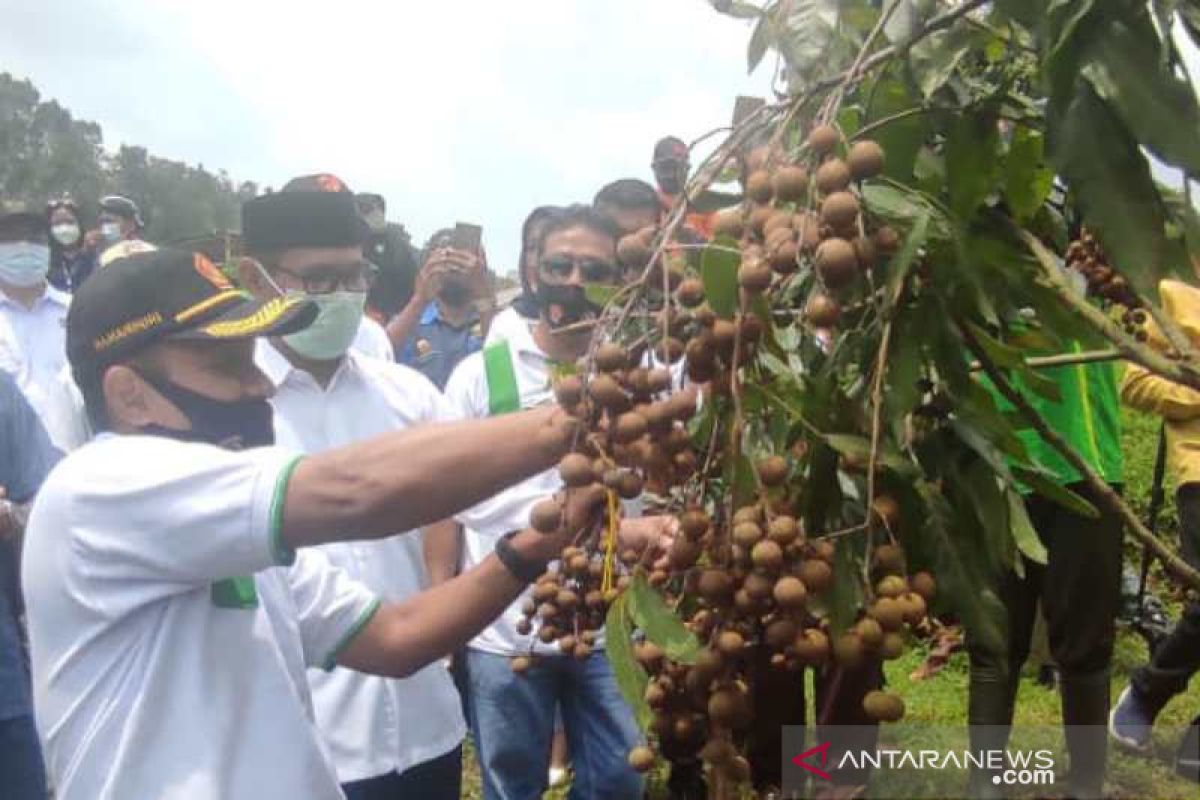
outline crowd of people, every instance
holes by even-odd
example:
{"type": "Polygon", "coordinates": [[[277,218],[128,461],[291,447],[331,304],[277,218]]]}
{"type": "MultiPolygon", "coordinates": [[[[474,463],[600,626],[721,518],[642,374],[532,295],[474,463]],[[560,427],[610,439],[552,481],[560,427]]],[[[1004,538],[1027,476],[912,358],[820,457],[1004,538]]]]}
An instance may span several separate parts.
{"type": "MultiPolygon", "coordinates": [[[[522,294],[502,308],[483,246],[464,247],[454,228],[437,231],[418,252],[377,194],[356,194],[333,174],[306,175],[242,206],[242,251],[233,265],[142,240],[142,213],[128,197],[105,196],[91,231],[70,199],[54,199],[43,209],[6,206],[0,216],[0,694],[0,766],[6,798],[118,798],[458,798],[469,730],[487,800],[538,799],[548,786],[555,730],[566,740],[574,798],[641,798],[645,779],[626,759],[642,737],[599,642],[576,658],[527,635],[521,610],[530,584],[598,510],[595,492],[564,489],[555,465],[568,448],[573,423],[552,403],[552,371],[586,354],[592,333],[578,324],[597,313],[584,286],[629,280],[616,255],[619,237],[657,224],[679,201],[689,169],[687,145],[670,136],[653,147],[652,184],[630,177],[602,186],[590,203],[537,207],[526,218],[516,265],[522,294]],[[566,507],[559,531],[548,535],[529,530],[530,508],[552,495],[566,507]],[[516,675],[510,659],[531,652],[542,657],[516,675]]],[[[1200,666],[1200,605],[1189,604],[1179,624],[1110,710],[1110,675],[1121,574],[1121,523],[1113,516],[1088,519],[1037,493],[1026,504],[1049,559],[1006,575],[996,588],[1009,616],[1002,648],[971,642],[968,712],[978,747],[1003,747],[1039,603],[1060,678],[1074,797],[1101,796],[1110,733],[1125,746],[1145,749],[1155,717],[1200,666]]],[[[1200,394],[1139,370],[1094,363],[1047,369],[1062,399],[1035,398],[1045,417],[1111,485],[1122,485],[1118,398],[1168,420],[1186,558],[1200,558],[1200,394]]],[[[884,680],[878,663],[816,679],[823,723],[863,725],[862,697],[884,680]]],[[[628,501],[619,528],[622,547],[665,554],[677,523],[628,501]]],[[[1174,282],[1162,290],[1168,310],[1189,330],[1200,330],[1200,290],[1174,282]]],[[[1025,443],[1061,485],[1089,498],[1081,476],[1031,433],[1025,443]]],[[[758,711],[781,725],[803,723],[806,704],[798,683],[790,701],[758,711]]],[[[699,765],[677,764],[669,784],[676,797],[703,796],[699,765]]],[[[712,234],[712,214],[691,212],[683,235],[702,242],[712,234]]],[[[997,791],[981,770],[971,778],[974,797],[997,791]]],[[[761,763],[778,765],[778,742],[759,743],[761,763]]],[[[864,776],[846,773],[834,778],[852,786],[864,776]]]]}

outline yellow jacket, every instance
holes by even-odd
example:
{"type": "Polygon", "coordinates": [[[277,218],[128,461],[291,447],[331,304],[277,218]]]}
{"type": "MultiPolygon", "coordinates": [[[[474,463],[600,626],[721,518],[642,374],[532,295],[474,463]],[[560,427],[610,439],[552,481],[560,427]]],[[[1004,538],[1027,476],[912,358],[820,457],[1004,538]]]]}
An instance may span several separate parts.
{"type": "MultiPolygon", "coordinates": [[[[1130,363],[1119,386],[1122,401],[1136,410],[1160,416],[1165,420],[1168,448],[1168,463],[1179,483],[1200,482],[1200,392],[1157,375],[1139,365],[1130,363]]],[[[1176,280],[1162,280],[1159,287],[1162,306],[1167,315],[1173,319],[1195,346],[1200,347],[1200,289],[1176,280]]],[[[1150,344],[1161,349],[1166,347],[1165,337],[1152,320],[1147,323],[1150,344]]]]}

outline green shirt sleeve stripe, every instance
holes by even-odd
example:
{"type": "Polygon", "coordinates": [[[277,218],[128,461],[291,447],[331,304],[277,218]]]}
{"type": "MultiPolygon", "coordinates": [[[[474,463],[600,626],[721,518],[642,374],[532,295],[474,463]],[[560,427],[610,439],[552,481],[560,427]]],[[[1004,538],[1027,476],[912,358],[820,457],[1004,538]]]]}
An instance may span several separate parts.
{"type": "Polygon", "coordinates": [[[289,566],[295,562],[295,551],[284,544],[282,538],[283,514],[287,487],[294,472],[303,457],[298,455],[288,463],[281,471],[277,479],[271,504],[269,540],[272,558],[277,565],[284,566],[289,566]]]}
{"type": "Polygon", "coordinates": [[[508,341],[503,340],[485,348],[483,354],[489,401],[489,413],[492,417],[520,410],[520,396],[508,341]]]}
{"type": "Polygon", "coordinates": [[[328,672],[334,669],[337,665],[337,660],[341,653],[371,620],[382,604],[380,598],[375,598],[361,614],[352,626],[339,640],[322,663],[322,669],[328,672]]]}

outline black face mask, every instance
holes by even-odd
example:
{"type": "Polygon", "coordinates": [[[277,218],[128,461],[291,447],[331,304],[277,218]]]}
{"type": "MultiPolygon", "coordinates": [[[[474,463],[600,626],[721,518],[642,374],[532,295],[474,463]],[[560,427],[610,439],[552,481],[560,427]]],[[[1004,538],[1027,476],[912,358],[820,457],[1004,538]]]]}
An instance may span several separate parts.
{"type": "Polygon", "coordinates": [[[145,433],[183,441],[204,442],[233,451],[272,445],[275,441],[272,408],[266,400],[260,399],[227,402],[213,399],[175,384],[138,373],[165,398],[178,408],[191,423],[191,429],[179,430],[157,425],[144,426],[141,430],[145,433]]]}
{"type": "Polygon", "coordinates": [[[446,281],[441,288],[439,296],[444,303],[450,306],[459,306],[465,304],[470,298],[470,289],[466,284],[455,281],[446,281]]]}
{"type": "Polygon", "coordinates": [[[673,195],[679,194],[683,188],[684,180],[686,176],[686,170],[680,165],[672,165],[674,166],[664,167],[655,171],[655,176],[659,185],[663,192],[673,195]]]}
{"type": "Polygon", "coordinates": [[[568,326],[596,316],[601,310],[588,300],[584,287],[579,285],[571,285],[539,283],[535,290],[535,295],[543,318],[554,328],[568,326]]]}

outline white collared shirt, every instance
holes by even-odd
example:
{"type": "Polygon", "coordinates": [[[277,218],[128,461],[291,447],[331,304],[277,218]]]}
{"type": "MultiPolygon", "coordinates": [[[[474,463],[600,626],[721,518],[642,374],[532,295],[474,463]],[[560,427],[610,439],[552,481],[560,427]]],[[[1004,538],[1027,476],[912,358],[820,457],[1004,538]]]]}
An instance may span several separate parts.
{"type": "Polygon", "coordinates": [[[299,552],[291,568],[274,568],[294,558],[279,540],[283,498],[297,455],[274,447],[237,452],[159,437],[105,434],[68,456],[53,470],[36,498],[26,533],[22,574],[29,625],[36,718],[57,797],[63,800],[123,800],[127,798],[292,800],[342,798],[333,762],[313,722],[306,667],[329,665],[378,608],[379,599],[312,549],[299,552]]]}
{"type": "Polygon", "coordinates": [[[369,317],[364,316],[361,322],[352,347],[362,353],[386,361],[395,361],[394,349],[385,329],[377,322],[369,317]]]}
{"type": "MultiPolygon", "coordinates": [[[[461,742],[466,733],[459,696],[445,667],[439,661],[404,679],[381,678],[338,667],[329,673],[309,671],[318,725],[332,754],[342,783],[408,769],[449,752],[461,742]]],[[[443,400],[432,383],[413,369],[350,351],[324,390],[308,373],[294,368],[272,345],[259,341],[255,361],[276,386],[273,403],[277,443],[297,451],[314,453],[449,416],[443,400]]],[[[412,531],[375,541],[329,543],[318,548],[329,560],[391,603],[403,601],[428,587],[420,532],[412,531]]]]}
{"type": "Polygon", "coordinates": [[[7,324],[17,347],[16,360],[9,357],[5,361],[15,361],[15,379],[36,411],[45,420],[48,399],[57,389],[58,376],[66,364],[66,319],[71,296],[47,284],[44,292],[29,309],[0,290],[0,315],[7,324]]]}
{"type": "MultiPolygon", "coordinates": [[[[497,539],[512,530],[527,528],[532,506],[552,495],[562,487],[557,468],[551,468],[505,490],[456,516],[464,529],[463,569],[468,569],[479,563],[492,553],[497,539]]],[[[491,326],[496,338],[489,332],[489,344],[502,339],[508,341],[522,409],[532,408],[552,401],[548,358],[532,338],[531,324],[510,308],[496,318],[502,327],[491,326]]],[[[466,356],[454,371],[444,390],[456,419],[475,419],[489,416],[489,393],[482,352],[466,356]]],[[[522,636],[516,632],[516,623],[521,619],[520,606],[530,589],[508,607],[498,619],[469,643],[471,648],[495,654],[514,655],[527,652],[533,642],[535,652],[550,655],[561,655],[557,645],[545,645],[534,636],[522,636]]]]}

